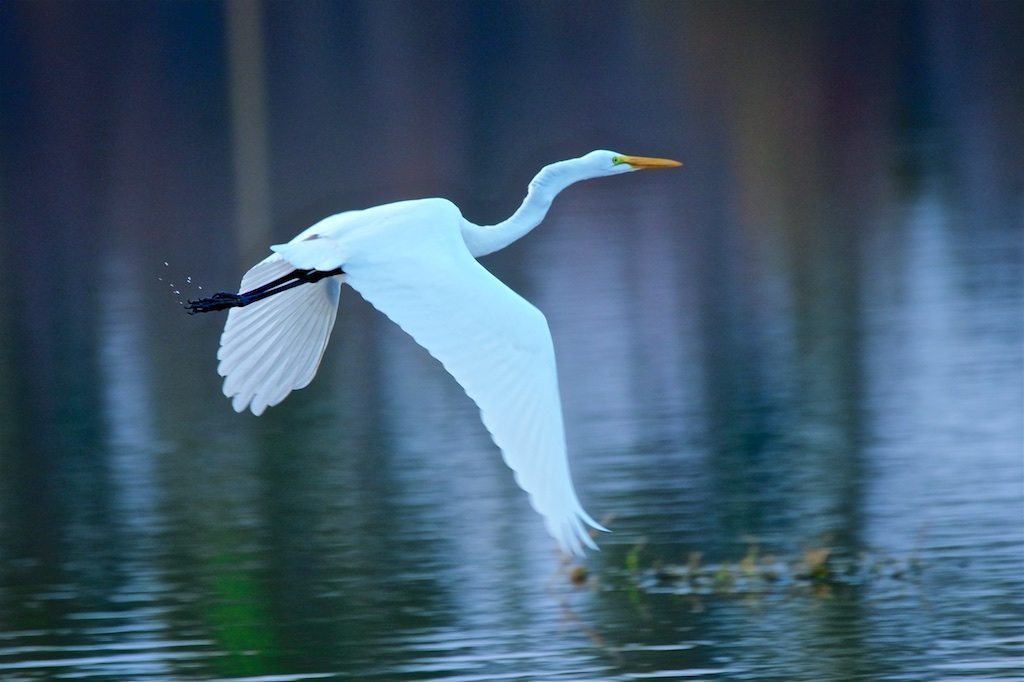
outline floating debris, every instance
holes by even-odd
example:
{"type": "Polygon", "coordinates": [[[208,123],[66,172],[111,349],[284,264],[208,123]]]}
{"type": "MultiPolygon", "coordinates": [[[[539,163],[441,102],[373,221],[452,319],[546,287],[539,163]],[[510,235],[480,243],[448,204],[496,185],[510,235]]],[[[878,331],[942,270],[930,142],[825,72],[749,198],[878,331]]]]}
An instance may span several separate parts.
{"type": "Polygon", "coordinates": [[[763,594],[785,589],[806,589],[819,596],[828,596],[835,589],[851,587],[881,580],[905,580],[921,571],[921,566],[915,558],[900,560],[863,553],[856,556],[840,556],[831,547],[810,548],[794,559],[786,560],[770,555],[762,555],[756,545],[750,547],[744,557],[735,562],[703,563],[701,552],[691,552],[685,563],[656,565],[646,568],[639,568],[639,555],[642,545],[638,545],[627,553],[625,560],[626,573],[639,589],[647,592],[690,595],[731,594],[763,594]]]}
{"type": "Polygon", "coordinates": [[[586,584],[590,576],[588,570],[583,565],[575,565],[569,571],[569,579],[572,584],[578,586],[582,586],[586,584]]]}

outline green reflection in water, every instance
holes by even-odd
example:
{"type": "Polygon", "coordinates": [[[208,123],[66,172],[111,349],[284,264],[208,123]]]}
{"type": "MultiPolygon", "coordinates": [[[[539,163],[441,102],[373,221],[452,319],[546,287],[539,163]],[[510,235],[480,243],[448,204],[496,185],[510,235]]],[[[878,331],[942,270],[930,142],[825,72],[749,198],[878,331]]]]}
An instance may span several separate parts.
{"type": "Polygon", "coordinates": [[[269,601],[261,582],[245,564],[252,564],[252,558],[238,553],[220,552],[210,561],[207,579],[211,592],[208,603],[202,608],[202,614],[210,624],[212,632],[225,656],[214,660],[215,667],[224,675],[253,675],[267,670],[275,644],[270,625],[275,621],[268,607],[269,601]]]}

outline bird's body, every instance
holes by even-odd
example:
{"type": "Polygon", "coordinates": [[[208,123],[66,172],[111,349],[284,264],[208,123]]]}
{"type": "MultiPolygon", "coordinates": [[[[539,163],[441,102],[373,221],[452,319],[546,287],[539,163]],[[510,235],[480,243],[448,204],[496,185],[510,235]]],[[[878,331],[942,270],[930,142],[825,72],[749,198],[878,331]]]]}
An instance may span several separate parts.
{"type": "Polygon", "coordinates": [[[230,308],[218,355],[218,372],[225,377],[224,390],[237,412],[249,409],[257,416],[312,380],[334,324],[341,283],[348,284],[437,358],[480,408],[482,420],[537,511],[544,517],[548,530],[564,549],[581,554],[583,545],[595,547],[586,526],[602,529],[580,506],[569,475],[553,345],[544,314],[489,273],[475,259],[513,242],[539,223],[557,192],[577,180],[646,167],[672,167],[679,163],[601,151],[546,167],[532,182],[525,202],[509,220],[494,226],[478,226],[464,219],[457,206],[442,198],[405,201],[329,216],[283,244],[270,247],[274,253],[245,273],[238,294],[225,294],[193,303],[194,312],[230,308]]]}

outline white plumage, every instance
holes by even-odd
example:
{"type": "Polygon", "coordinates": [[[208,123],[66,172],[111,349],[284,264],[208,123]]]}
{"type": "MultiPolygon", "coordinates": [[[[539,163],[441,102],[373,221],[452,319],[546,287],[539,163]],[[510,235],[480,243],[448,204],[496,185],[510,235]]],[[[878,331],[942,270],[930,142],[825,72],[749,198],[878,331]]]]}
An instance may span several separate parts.
{"type": "Polygon", "coordinates": [[[494,226],[477,226],[465,220],[455,206],[443,198],[406,201],[331,216],[302,232],[288,243],[271,247],[274,253],[246,272],[239,293],[251,292],[294,271],[344,272],[285,290],[254,302],[233,302],[220,342],[218,371],[224,378],[223,389],[237,412],[247,409],[258,415],[313,379],[335,321],[341,285],[344,281],[409,334],[444,366],[481,410],[481,418],[535,509],[543,516],[548,530],[564,550],[581,555],[583,546],[596,547],[586,526],[604,530],[582,509],[570,479],[552,338],[543,314],[484,269],[474,258],[504,247],[540,223],[556,193],[577,180],[642,168],[678,166],[676,162],[600,152],[545,167],[536,177],[522,206],[509,220],[494,226]]]}
{"type": "MultiPolygon", "coordinates": [[[[218,373],[225,378],[223,389],[225,395],[231,398],[234,409],[240,412],[248,408],[258,417],[267,407],[279,404],[291,391],[307,386],[314,378],[336,318],[342,276],[288,290],[252,305],[229,310],[218,353],[218,373]]],[[[288,273],[296,268],[275,253],[250,269],[242,279],[240,291],[248,291],[288,273]]]]}

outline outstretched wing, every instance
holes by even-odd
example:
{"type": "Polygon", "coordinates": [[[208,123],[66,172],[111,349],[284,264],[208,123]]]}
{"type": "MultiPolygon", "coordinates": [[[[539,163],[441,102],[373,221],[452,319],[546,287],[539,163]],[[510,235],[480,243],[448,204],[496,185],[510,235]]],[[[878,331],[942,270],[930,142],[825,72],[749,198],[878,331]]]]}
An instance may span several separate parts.
{"type": "MultiPolygon", "coordinates": [[[[223,393],[232,400],[233,408],[240,413],[248,408],[256,415],[262,414],[266,407],[278,404],[292,391],[306,387],[315,375],[337,315],[340,286],[339,278],[331,277],[316,283],[296,287],[244,307],[230,309],[220,343],[218,373],[224,377],[223,393]]],[[[244,275],[240,287],[240,292],[249,291],[289,273],[296,268],[275,253],[257,264],[244,275]]]]}
{"type": "Polygon", "coordinates": [[[343,264],[316,260],[324,250],[309,242],[271,247],[298,267],[344,267],[348,283],[439,360],[480,408],[482,420],[522,489],[529,494],[533,507],[544,517],[548,531],[567,550],[581,555],[583,546],[596,547],[584,524],[601,529],[581,508],[570,478],[552,340],[546,320],[541,312],[494,277],[471,256],[457,231],[430,230],[428,239],[413,234],[404,245],[374,252],[366,258],[352,257],[343,264]]]}

